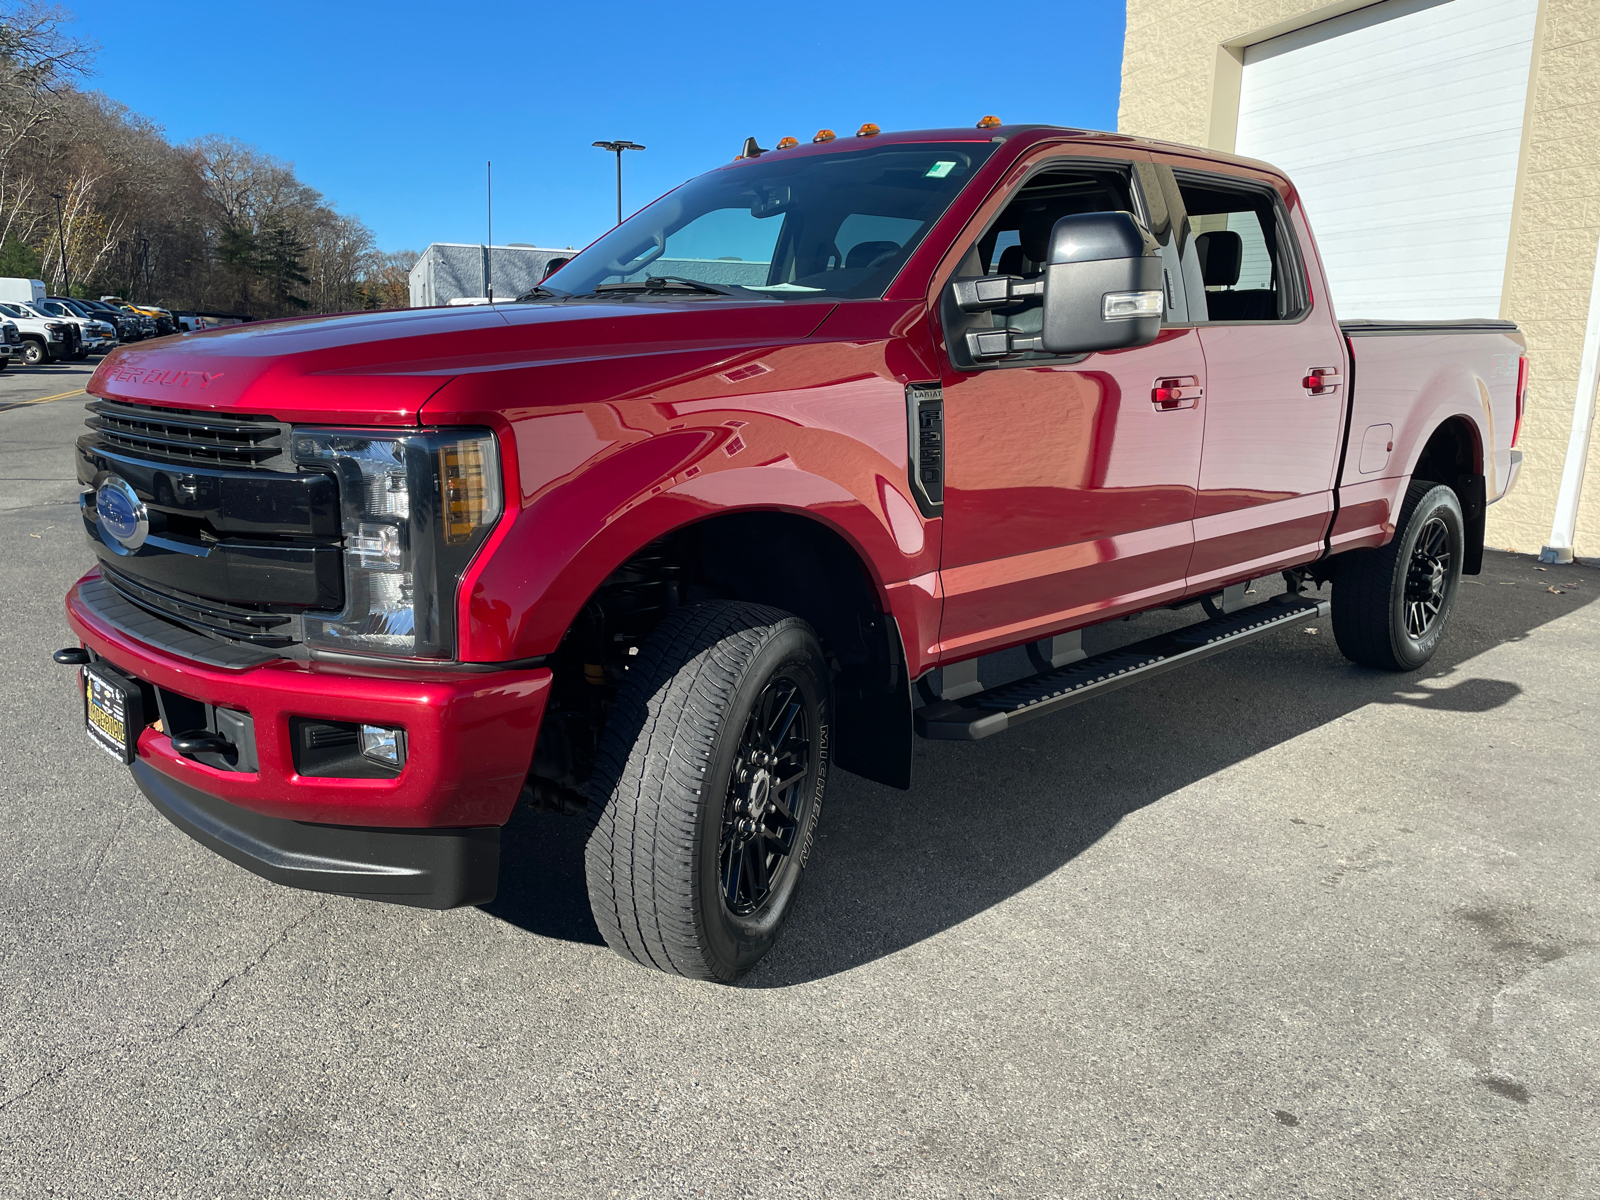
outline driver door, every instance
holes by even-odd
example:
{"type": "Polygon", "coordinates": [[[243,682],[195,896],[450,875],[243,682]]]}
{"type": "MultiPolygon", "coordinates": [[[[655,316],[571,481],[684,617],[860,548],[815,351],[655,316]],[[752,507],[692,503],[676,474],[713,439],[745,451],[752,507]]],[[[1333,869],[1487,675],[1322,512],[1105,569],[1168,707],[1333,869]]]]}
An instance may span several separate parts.
{"type": "MultiPolygon", "coordinates": [[[[955,660],[1037,639],[1181,596],[1191,554],[1204,416],[1205,366],[1197,330],[1187,324],[1182,279],[1168,279],[1168,315],[1157,341],[1142,347],[1074,356],[1027,353],[996,362],[963,361],[963,315],[942,297],[945,464],[943,524],[941,657],[955,660]],[[1155,389],[1178,382],[1185,399],[1177,404],[1156,399],[1155,389]]],[[[1009,192],[979,213],[969,246],[951,275],[1002,273],[1029,275],[1042,269],[1048,230],[1061,215],[1123,209],[1141,217],[1166,247],[1175,237],[1162,196],[1136,187],[1134,159],[1094,156],[1075,146],[1071,154],[1047,153],[1020,167],[1009,192]]],[[[1037,310],[1009,310],[1004,322],[1018,331],[1037,327],[1037,310]]]]}

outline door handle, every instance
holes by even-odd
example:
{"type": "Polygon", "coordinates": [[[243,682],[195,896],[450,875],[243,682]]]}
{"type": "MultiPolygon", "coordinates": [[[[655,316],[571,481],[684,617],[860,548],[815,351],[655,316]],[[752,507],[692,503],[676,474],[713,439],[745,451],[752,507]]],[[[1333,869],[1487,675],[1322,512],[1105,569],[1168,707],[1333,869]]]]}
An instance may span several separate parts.
{"type": "Polygon", "coordinates": [[[1151,395],[1153,405],[1159,411],[1170,411],[1193,408],[1204,393],[1197,377],[1169,377],[1156,380],[1151,395]]]}
{"type": "Polygon", "coordinates": [[[1302,386],[1309,395],[1315,396],[1333,393],[1337,390],[1342,378],[1337,367],[1314,367],[1309,369],[1302,381],[1302,386]]]}

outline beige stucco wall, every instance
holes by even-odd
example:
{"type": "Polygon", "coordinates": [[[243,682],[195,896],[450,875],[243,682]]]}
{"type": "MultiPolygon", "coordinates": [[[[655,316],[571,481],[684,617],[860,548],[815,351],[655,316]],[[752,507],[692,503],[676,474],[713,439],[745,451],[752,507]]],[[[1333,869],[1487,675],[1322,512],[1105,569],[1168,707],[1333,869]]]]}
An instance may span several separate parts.
{"type": "MultiPolygon", "coordinates": [[[[1515,492],[1490,510],[1488,541],[1494,545],[1536,553],[1548,538],[1571,425],[1579,363],[1600,223],[1600,3],[1595,0],[1541,0],[1502,315],[1516,321],[1527,337],[1533,372],[1523,438],[1524,472],[1515,492]]],[[[1327,3],[1299,0],[1128,0],[1119,125],[1122,132],[1232,150],[1242,46],[1364,6],[1362,0],[1327,3]]],[[[1600,439],[1593,442],[1575,549],[1580,556],[1600,557],[1600,439]]]]}

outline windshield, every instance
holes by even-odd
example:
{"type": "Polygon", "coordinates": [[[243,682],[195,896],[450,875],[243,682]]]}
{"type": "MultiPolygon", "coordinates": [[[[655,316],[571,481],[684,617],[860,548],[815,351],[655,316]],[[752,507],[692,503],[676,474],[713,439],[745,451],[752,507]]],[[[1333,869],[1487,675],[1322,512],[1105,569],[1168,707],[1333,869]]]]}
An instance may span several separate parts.
{"type": "Polygon", "coordinates": [[[0,303],[0,312],[8,316],[15,318],[25,318],[29,315],[23,311],[18,307],[8,303],[0,303]]]}
{"type": "Polygon", "coordinates": [[[578,295],[645,292],[649,280],[693,281],[708,287],[654,288],[672,296],[726,290],[736,295],[860,298],[880,296],[904,262],[995,146],[987,142],[893,144],[827,154],[786,157],[781,153],[707,173],[666,195],[579,254],[546,281],[548,291],[578,295]]]}

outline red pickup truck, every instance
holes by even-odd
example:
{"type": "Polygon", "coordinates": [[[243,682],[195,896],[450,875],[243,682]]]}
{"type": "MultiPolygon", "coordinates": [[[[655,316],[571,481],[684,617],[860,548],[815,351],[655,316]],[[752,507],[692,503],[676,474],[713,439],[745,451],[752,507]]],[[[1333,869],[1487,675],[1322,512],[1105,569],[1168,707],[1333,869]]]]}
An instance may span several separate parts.
{"type": "Polygon", "coordinates": [[[976,740],[1328,610],[1305,586],[1332,580],[1331,627],[1355,662],[1399,672],[1420,667],[1438,645],[1462,576],[1480,569],[1485,509],[1515,482],[1526,371],[1523,337],[1507,322],[1336,321],[1307,219],[1292,182],[1263,163],[1121,135],[987,124],[757,148],[671,192],[595,242],[518,303],[268,322],[116,351],[98,369],[77,455],[84,525],[98,563],[66,596],[87,730],[176,825],[238,864],[291,886],[435,908],[489,902],[498,887],[501,829],[519,802],[588,815],[587,881],[598,928],[624,957],[685,976],[733,980],[767,953],[794,903],[834,769],[909,788],[914,737],[976,740]],[[1085,628],[1156,608],[1187,610],[1194,620],[1135,644],[1087,655],[1085,628]],[[1247,605],[1247,582],[1281,573],[1284,594],[1247,605]]]}

